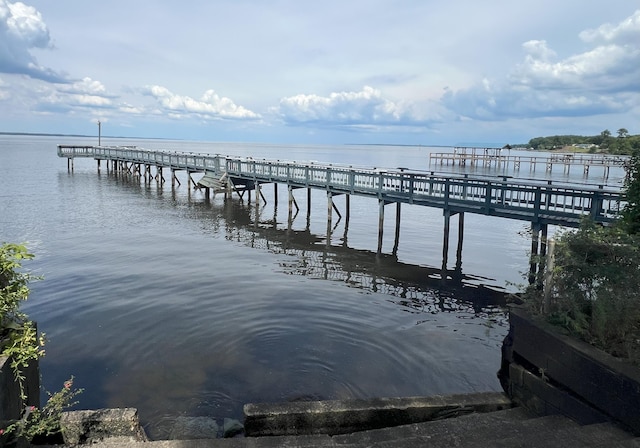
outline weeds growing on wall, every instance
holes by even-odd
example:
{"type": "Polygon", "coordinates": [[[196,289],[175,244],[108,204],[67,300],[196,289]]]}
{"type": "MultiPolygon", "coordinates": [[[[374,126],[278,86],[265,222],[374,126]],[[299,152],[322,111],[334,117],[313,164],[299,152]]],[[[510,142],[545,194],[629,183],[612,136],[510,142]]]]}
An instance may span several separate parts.
{"type": "Polygon", "coordinates": [[[627,165],[627,177],[625,183],[626,204],[621,217],[613,226],[603,227],[586,218],[578,230],[566,230],[555,238],[554,265],[545,297],[544,290],[534,285],[527,288],[523,296],[528,307],[533,313],[544,315],[547,320],[574,335],[615,356],[626,358],[640,366],[640,154],[635,154],[627,165]]]}

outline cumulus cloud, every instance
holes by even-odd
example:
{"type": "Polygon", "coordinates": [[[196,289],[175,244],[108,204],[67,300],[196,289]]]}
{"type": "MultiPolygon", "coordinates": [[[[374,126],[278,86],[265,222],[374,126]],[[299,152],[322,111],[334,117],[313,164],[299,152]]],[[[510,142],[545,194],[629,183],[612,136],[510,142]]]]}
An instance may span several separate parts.
{"type": "Polygon", "coordinates": [[[41,86],[37,95],[37,104],[34,108],[39,111],[54,112],[72,112],[81,111],[90,112],[95,109],[103,110],[116,108],[118,106],[114,102],[115,97],[108,94],[104,86],[101,82],[87,78],[65,85],[60,84],[46,85],[41,86]]]}
{"type": "Polygon", "coordinates": [[[44,49],[52,47],[49,31],[40,14],[36,9],[21,2],[10,2],[6,0],[0,0],[0,72],[25,75],[49,82],[63,83],[67,81],[66,77],[48,68],[40,66],[30,52],[31,49],[38,48],[44,49]]]}
{"type": "Polygon", "coordinates": [[[165,87],[155,85],[145,87],[142,91],[143,94],[153,97],[158,103],[162,109],[168,113],[174,118],[180,118],[185,115],[190,116],[197,116],[208,119],[227,119],[250,120],[260,119],[260,115],[254,112],[236,104],[230,99],[226,97],[221,97],[213,90],[207,90],[199,101],[188,96],[174,94],[165,87]]]}
{"type": "Polygon", "coordinates": [[[619,44],[627,43],[628,44],[637,44],[640,31],[640,10],[637,10],[634,14],[617,25],[613,25],[608,23],[602,25],[596,29],[591,29],[581,32],[579,36],[584,42],[615,42],[619,44]]]}
{"type": "Polygon", "coordinates": [[[100,81],[94,80],[88,77],[86,77],[81,80],[76,81],[72,83],[58,88],[58,91],[78,95],[83,95],[103,97],[109,97],[105,87],[100,81]]]}
{"type": "Polygon", "coordinates": [[[392,101],[383,97],[381,91],[366,85],[360,92],[342,92],[332,93],[327,96],[321,96],[313,94],[301,94],[281,99],[278,107],[273,110],[286,123],[291,125],[304,124],[350,126],[363,126],[367,125],[380,126],[408,126],[423,125],[434,120],[427,119],[425,113],[420,111],[417,105],[392,101]]]}
{"type": "Polygon", "coordinates": [[[461,116],[485,120],[503,119],[508,117],[583,116],[629,110],[639,98],[640,86],[640,10],[615,26],[607,24],[596,29],[582,32],[579,37],[584,41],[595,45],[588,50],[562,59],[544,40],[534,40],[523,43],[524,61],[513,68],[504,79],[494,80],[486,79],[467,89],[446,92],[442,98],[443,103],[461,116]]]}

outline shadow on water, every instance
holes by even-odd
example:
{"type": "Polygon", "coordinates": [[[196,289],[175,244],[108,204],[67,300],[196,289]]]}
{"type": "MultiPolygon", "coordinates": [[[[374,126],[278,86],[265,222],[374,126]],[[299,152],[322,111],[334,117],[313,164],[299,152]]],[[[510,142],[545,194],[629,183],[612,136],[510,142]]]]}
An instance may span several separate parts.
{"type": "Polygon", "coordinates": [[[242,202],[226,201],[221,204],[206,203],[193,203],[193,207],[220,207],[227,224],[226,231],[228,239],[242,242],[251,247],[289,256],[292,260],[279,263],[283,273],[318,279],[343,282],[351,287],[396,297],[396,303],[404,307],[424,312],[453,311],[462,307],[473,307],[475,312],[485,311],[489,308],[505,306],[506,293],[502,290],[482,284],[493,279],[464,274],[461,268],[448,270],[444,280],[441,268],[414,265],[400,262],[396,255],[351,248],[345,244],[327,246],[325,237],[311,233],[308,229],[298,230],[277,227],[276,220],[254,222],[252,207],[242,202]]]}

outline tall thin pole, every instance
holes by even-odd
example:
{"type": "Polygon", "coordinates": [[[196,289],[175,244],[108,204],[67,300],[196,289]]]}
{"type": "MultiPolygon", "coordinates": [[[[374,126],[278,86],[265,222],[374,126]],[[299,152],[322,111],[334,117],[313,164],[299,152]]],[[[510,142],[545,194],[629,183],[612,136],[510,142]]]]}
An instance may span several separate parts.
{"type": "Polygon", "coordinates": [[[101,146],[101,123],[98,119],[97,125],[98,123],[98,146],[101,146]]]}

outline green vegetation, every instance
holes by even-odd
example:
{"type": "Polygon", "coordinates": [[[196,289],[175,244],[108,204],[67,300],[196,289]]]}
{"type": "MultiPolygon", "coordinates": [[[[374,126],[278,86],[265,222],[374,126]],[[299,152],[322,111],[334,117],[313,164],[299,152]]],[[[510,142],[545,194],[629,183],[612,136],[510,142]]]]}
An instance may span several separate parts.
{"type": "Polygon", "coordinates": [[[0,442],[4,442],[8,443],[17,440],[21,438],[30,442],[39,441],[48,442],[47,436],[58,436],[59,440],[61,431],[60,420],[63,412],[79,402],[73,400],[77,395],[83,392],[83,389],[73,389],[73,376],[70,379],[64,382],[62,389],[54,393],[47,393],[49,397],[44,407],[41,410],[34,406],[27,407],[21,419],[11,424],[5,429],[0,429],[0,442]]]}
{"type": "Polygon", "coordinates": [[[20,310],[20,304],[28,298],[30,292],[28,285],[29,281],[39,278],[21,271],[23,260],[32,259],[33,255],[28,252],[25,246],[15,244],[5,243],[0,246],[0,356],[7,356],[10,360],[10,365],[19,384],[22,401],[26,400],[23,371],[32,362],[44,355],[43,347],[45,342],[44,334],[38,335],[34,324],[25,313],[20,310]]]}
{"type": "Polygon", "coordinates": [[[530,140],[527,146],[535,150],[547,150],[560,149],[567,146],[580,145],[586,150],[590,152],[602,152],[612,154],[631,154],[635,151],[640,151],[640,135],[630,135],[627,129],[621,128],[616,131],[615,138],[609,130],[602,131],[599,135],[593,136],[565,135],[559,135],[544,137],[537,137],[530,140]]]}
{"type": "Polygon", "coordinates": [[[36,326],[20,308],[21,303],[28,299],[30,292],[28,285],[30,281],[40,279],[22,270],[22,262],[33,258],[24,245],[5,243],[0,246],[0,355],[9,359],[10,366],[20,389],[21,407],[25,408],[21,418],[4,428],[0,428],[0,447],[20,439],[31,441],[38,437],[46,437],[60,432],[60,417],[63,411],[74,405],[73,398],[83,390],[73,388],[73,378],[65,382],[63,388],[54,394],[48,393],[49,399],[42,409],[32,406],[25,406],[26,399],[24,370],[33,362],[44,356],[45,334],[38,336],[36,326]]]}
{"type": "Polygon", "coordinates": [[[539,288],[540,282],[527,288],[523,296],[526,305],[532,313],[562,328],[569,334],[577,337],[615,356],[628,359],[636,365],[640,365],[640,153],[635,153],[627,167],[627,176],[625,187],[628,202],[623,211],[622,216],[612,227],[602,227],[586,219],[577,231],[564,231],[556,239],[553,268],[547,278],[549,282],[544,290],[539,288]]]}

